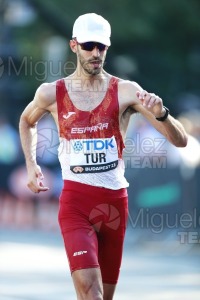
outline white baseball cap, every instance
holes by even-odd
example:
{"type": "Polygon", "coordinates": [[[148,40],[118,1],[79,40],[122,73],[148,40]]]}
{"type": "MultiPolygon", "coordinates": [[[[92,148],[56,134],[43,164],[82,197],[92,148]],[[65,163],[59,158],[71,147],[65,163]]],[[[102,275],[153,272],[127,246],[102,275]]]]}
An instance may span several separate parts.
{"type": "Polygon", "coordinates": [[[88,13],[78,17],[75,22],[73,27],[72,38],[76,38],[79,43],[90,42],[88,41],[98,42],[103,44],[107,46],[111,45],[110,39],[111,33],[111,28],[109,22],[106,20],[101,16],[94,13],[88,13]]]}

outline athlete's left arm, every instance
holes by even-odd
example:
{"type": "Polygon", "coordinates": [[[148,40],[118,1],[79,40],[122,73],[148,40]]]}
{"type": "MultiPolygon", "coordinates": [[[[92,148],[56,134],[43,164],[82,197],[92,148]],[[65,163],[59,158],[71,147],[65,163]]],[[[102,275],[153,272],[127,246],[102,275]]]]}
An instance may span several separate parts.
{"type": "Polygon", "coordinates": [[[167,140],[177,147],[184,147],[187,145],[188,137],[186,132],[184,128],[180,122],[169,114],[168,114],[167,118],[163,121],[159,121],[155,118],[160,118],[164,116],[166,112],[162,99],[158,96],[153,93],[150,93],[142,89],[139,85],[135,83],[129,82],[129,84],[126,84],[126,94],[125,92],[126,97],[127,105],[133,108],[137,112],[141,113],[151,124],[153,126],[162,134],[167,138],[167,140]]]}

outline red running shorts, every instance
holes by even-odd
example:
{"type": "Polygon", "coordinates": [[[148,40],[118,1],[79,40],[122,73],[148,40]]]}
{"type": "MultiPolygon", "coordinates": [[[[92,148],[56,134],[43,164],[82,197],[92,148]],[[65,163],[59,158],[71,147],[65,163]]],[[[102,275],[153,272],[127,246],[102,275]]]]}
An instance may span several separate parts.
{"type": "Polygon", "coordinates": [[[123,245],[128,213],[128,200],[127,189],[114,190],[92,186],[76,182],[65,180],[63,189],[60,198],[59,215],[58,217],[68,259],[71,273],[76,270],[90,268],[100,268],[102,276],[103,283],[112,284],[116,284],[118,280],[122,257],[123,245]]]}

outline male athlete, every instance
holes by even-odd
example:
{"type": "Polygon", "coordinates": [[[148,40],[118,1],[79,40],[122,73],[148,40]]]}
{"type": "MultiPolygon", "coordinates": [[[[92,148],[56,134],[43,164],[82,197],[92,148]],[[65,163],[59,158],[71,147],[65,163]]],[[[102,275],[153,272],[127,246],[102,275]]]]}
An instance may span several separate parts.
{"type": "Polygon", "coordinates": [[[59,221],[72,276],[78,300],[112,300],[118,279],[127,217],[127,189],[128,184],[124,176],[124,166],[122,154],[126,132],[131,115],[137,112],[143,115],[169,142],[178,147],[185,147],[187,143],[187,135],[181,124],[171,116],[168,109],[164,106],[161,98],[142,89],[137,83],[115,77],[107,73],[103,68],[107,51],[111,43],[110,39],[111,31],[109,23],[102,17],[93,13],[80,16],[75,22],[73,28],[72,40],[70,40],[70,47],[77,57],[77,67],[74,73],[67,77],[51,83],[44,83],[38,89],[32,102],[27,106],[22,114],[20,122],[20,129],[21,141],[26,161],[28,176],[28,186],[30,190],[36,193],[47,191],[48,187],[42,183],[43,175],[41,170],[36,161],[35,152],[33,148],[37,122],[47,113],[51,113],[57,125],[60,139],[60,145],[58,150],[64,184],[60,198],[59,221]]]}

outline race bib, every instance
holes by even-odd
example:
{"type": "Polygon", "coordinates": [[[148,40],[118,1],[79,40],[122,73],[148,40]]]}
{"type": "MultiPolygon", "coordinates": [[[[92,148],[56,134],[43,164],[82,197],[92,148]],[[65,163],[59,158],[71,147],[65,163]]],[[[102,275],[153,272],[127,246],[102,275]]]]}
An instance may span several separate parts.
{"type": "Polygon", "coordinates": [[[110,138],[88,139],[78,139],[80,140],[74,139],[70,140],[70,170],[74,173],[90,173],[105,172],[116,168],[118,164],[118,153],[117,144],[114,136],[110,138]]]}

